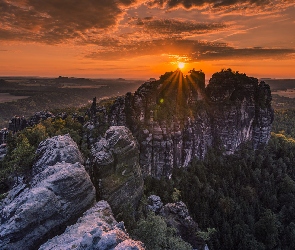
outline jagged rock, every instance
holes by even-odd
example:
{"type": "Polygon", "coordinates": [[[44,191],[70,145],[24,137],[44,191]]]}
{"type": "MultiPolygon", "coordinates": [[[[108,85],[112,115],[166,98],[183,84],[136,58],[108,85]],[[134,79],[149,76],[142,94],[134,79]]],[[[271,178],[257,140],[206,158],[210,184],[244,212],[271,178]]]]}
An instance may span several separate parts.
{"type": "Polygon", "coordinates": [[[6,144],[1,144],[0,147],[0,161],[5,157],[6,153],[6,144]]]}
{"type": "Polygon", "coordinates": [[[9,122],[8,130],[13,132],[14,133],[22,130],[28,126],[27,120],[24,117],[14,116],[9,122]]]}
{"type": "Polygon", "coordinates": [[[187,167],[194,158],[203,159],[211,146],[218,146],[225,149],[225,153],[232,154],[245,142],[251,141],[254,149],[265,145],[270,137],[271,124],[273,119],[273,110],[271,106],[271,93],[268,85],[263,82],[259,84],[257,79],[229,70],[225,70],[214,74],[205,89],[205,76],[203,72],[192,70],[186,78],[180,71],[168,72],[157,81],[149,81],[140,86],[134,94],[128,93],[124,96],[118,97],[105,113],[100,113],[100,122],[92,118],[93,126],[97,127],[103,124],[127,126],[136,138],[140,149],[140,164],[143,176],[170,177],[174,167],[187,167]]]}
{"type": "MultiPolygon", "coordinates": [[[[43,120],[45,120],[49,118],[55,118],[55,117],[51,112],[47,111],[38,111],[40,112],[36,112],[33,116],[30,117],[28,121],[28,125],[31,126],[35,125],[39,123],[43,120]]],[[[66,115],[64,118],[60,117],[63,119],[67,118],[66,117],[66,115]]]]}
{"type": "Polygon", "coordinates": [[[118,214],[124,206],[130,206],[135,208],[142,195],[143,189],[143,180],[139,164],[139,152],[137,143],[131,133],[126,127],[120,126],[112,126],[107,131],[104,138],[103,138],[92,146],[91,152],[92,156],[92,170],[90,170],[90,174],[99,193],[99,198],[107,200],[110,204],[114,212],[118,214]]]}
{"type": "Polygon", "coordinates": [[[78,162],[83,164],[83,158],[79,150],[77,145],[70,136],[69,133],[65,135],[58,135],[41,142],[36,152],[36,157],[37,159],[33,167],[32,171],[34,175],[44,170],[47,166],[51,166],[59,162],[74,163],[78,162]]]}
{"type": "Polygon", "coordinates": [[[235,152],[243,142],[252,141],[254,149],[267,143],[270,137],[271,124],[273,120],[273,110],[271,107],[271,94],[269,86],[262,82],[259,85],[257,78],[248,77],[244,74],[235,74],[230,71],[222,71],[222,72],[214,74],[210,80],[206,90],[208,98],[210,99],[211,107],[213,134],[214,138],[218,139],[228,155],[235,152]]]}
{"type": "Polygon", "coordinates": [[[0,145],[3,144],[5,144],[7,141],[7,137],[9,132],[7,128],[4,128],[0,130],[0,145]]]}
{"type": "Polygon", "coordinates": [[[98,202],[95,206],[86,211],[76,224],[68,227],[62,235],[57,236],[43,244],[39,249],[41,250],[60,249],[64,250],[69,249],[82,249],[93,250],[98,249],[102,250],[105,249],[124,250],[143,250],[144,248],[141,242],[131,240],[125,230],[123,222],[117,223],[113,216],[112,211],[108,203],[104,200],[98,202]]]}
{"type": "Polygon", "coordinates": [[[63,162],[48,167],[34,177],[29,187],[21,184],[11,191],[1,204],[1,209],[0,218],[1,222],[0,231],[0,249],[34,249],[50,237],[62,232],[66,225],[73,223],[85,211],[94,204],[95,198],[95,190],[88,175],[83,166],[79,163],[72,164],[63,162]]]}
{"type": "Polygon", "coordinates": [[[185,241],[189,243],[193,246],[194,249],[204,249],[206,245],[203,239],[198,238],[196,234],[199,229],[197,224],[192,218],[189,214],[188,210],[185,204],[181,201],[174,203],[169,203],[162,207],[162,208],[159,213],[165,220],[168,226],[170,226],[174,228],[176,228],[178,236],[179,235],[185,241]]]}
{"type": "Polygon", "coordinates": [[[163,206],[163,204],[160,197],[155,195],[152,195],[148,197],[148,204],[147,209],[156,213],[159,213],[163,206]]]}
{"type": "Polygon", "coordinates": [[[187,208],[185,204],[181,201],[174,203],[169,203],[163,206],[160,196],[152,195],[148,197],[147,210],[155,212],[155,214],[162,216],[166,222],[168,226],[175,228],[177,230],[177,234],[185,241],[192,245],[194,249],[200,249],[198,250],[204,249],[206,245],[203,239],[198,238],[196,234],[199,229],[197,224],[191,217],[187,208]]]}
{"type": "Polygon", "coordinates": [[[56,136],[41,142],[37,150],[39,158],[35,164],[32,178],[29,184],[21,183],[9,191],[8,195],[2,202],[0,206],[0,249],[34,249],[49,238],[59,233],[62,233],[66,226],[74,222],[90,207],[95,203],[95,189],[83,165],[81,165],[82,158],[75,142],[71,139],[69,135],[63,136],[56,136]]]}

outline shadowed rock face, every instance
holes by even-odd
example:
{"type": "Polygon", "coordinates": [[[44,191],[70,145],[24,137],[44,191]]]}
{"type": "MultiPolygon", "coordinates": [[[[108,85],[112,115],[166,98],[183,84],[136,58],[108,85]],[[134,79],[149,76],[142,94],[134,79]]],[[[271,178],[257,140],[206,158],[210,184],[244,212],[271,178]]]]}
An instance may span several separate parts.
{"type": "Polygon", "coordinates": [[[159,215],[163,217],[169,227],[175,228],[178,236],[180,236],[182,239],[191,244],[194,249],[205,249],[206,244],[205,241],[200,238],[198,238],[196,233],[200,230],[196,222],[191,217],[185,204],[181,201],[164,205],[163,204],[160,197],[155,195],[148,196],[148,202],[147,209],[154,212],[159,215]]]}
{"type": "Polygon", "coordinates": [[[141,197],[143,190],[143,180],[139,163],[139,155],[138,144],[128,128],[121,126],[111,126],[106,132],[104,137],[94,144],[91,149],[92,161],[90,172],[94,183],[98,191],[98,198],[107,200],[116,214],[120,213],[121,209],[128,204],[134,208],[138,205],[137,204],[141,197]]]}
{"type": "Polygon", "coordinates": [[[125,230],[123,222],[118,223],[114,218],[110,207],[107,202],[102,200],[90,209],[86,211],[76,224],[68,227],[62,235],[55,237],[44,244],[39,248],[40,250],[63,249],[86,249],[90,250],[99,249],[105,249],[124,250],[128,249],[133,250],[143,250],[144,248],[141,242],[131,240],[125,230]]]}
{"type": "Polygon", "coordinates": [[[204,72],[192,70],[186,78],[180,71],[166,73],[157,81],[144,83],[134,94],[128,93],[122,97],[118,97],[112,106],[108,107],[108,112],[100,112],[101,107],[97,107],[92,118],[94,128],[101,124],[118,125],[123,125],[128,127],[136,138],[139,144],[140,154],[140,165],[144,176],[150,175],[159,178],[163,176],[170,177],[173,167],[187,167],[193,158],[203,159],[210,147],[215,146],[224,148],[226,154],[233,154],[241,144],[248,141],[252,142],[254,149],[264,146],[268,141],[270,137],[271,124],[273,119],[273,110],[271,106],[271,95],[269,86],[263,82],[258,84],[258,79],[227,70],[222,71],[213,75],[206,88],[204,72]]]}
{"type": "Polygon", "coordinates": [[[59,162],[57,161],[66,159],[62,156],[71,155],[76,145],[69,136],[59,136],[47,140],[39,145],[38,151],[42,160],[35,164],[35,173],[32,178],[31,182],[27,185],[21,184],[10,190],[8,196],[4,199],[0,205],[0,249],[35,249],[41,244],[49,238],[57,234],[62,233],[66,226],[73,223],[90,207],[95,203],[95,189],[91,181],[89,176],[79,161],[80,157],[73,158],[71,161],[77,160],[79,162],[73,163],[59,162]],[[60,159],[55,158],[50,154],[55,152],[60,149],[60,159]],[[45,143],[47,145],[45,150],[41,150],[45,143]],[[55,148],[58,143],[60,141],[59,147],[55,148]]]}

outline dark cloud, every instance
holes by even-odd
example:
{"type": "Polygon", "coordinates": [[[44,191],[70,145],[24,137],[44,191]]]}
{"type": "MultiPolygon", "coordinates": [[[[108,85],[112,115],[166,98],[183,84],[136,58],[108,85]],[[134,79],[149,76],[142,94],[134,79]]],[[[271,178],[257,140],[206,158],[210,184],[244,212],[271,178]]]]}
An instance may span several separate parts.
{"type": "Polygon", "coordinates": [[[27,1],[18,0],[10,1],[0,0],[0,22],[3,35],[0,39],[5,39],[29,40],[50,43],[58,43],[62,42],[66,39],[82,38],[93,30],[101,29],[102,30],[115,26],[118,20],[123,13],[122,7],[133,4],[136,0],[75,0],[48,0],[44,1],[36,0],[25,0],[27,1]]]}
{"type": "MultiPolygon", "coordinates": [[[[235,7],[239,6],[239,5],[244,7],[263,6],[273,5],[276,3],[285,2],[287,1],[281,0],[273,0],[275,1],[267,0],[245,0],[247,1],[239,0],[218,0],[220,1],[212,0],[152,0],[148,2],[150,6],[157,6],[170,8],[183,7],[187,9],[189,9],[195,7],[202,7],[207,5],[211,5],[212,8],[216,8],[233,6],[235,7]]],[[[295,1],[289,0],[289,2],[293,2],[295,1]]]]}
{"type": "Polygon", "coordinates": [[[184,33],[188,33],[192,35],[195,34],[201,34],[211,32],[211,31],[223,29],[227,27],[225,24],[221,23],[201,23],[190,21],[182,21],[175,19],[138,19],[137,24],[138,25],[140,25],[153,32],[156,32],[161,34],[174,35],[174,34],[178,36],[184,33]]]}
{"type": "Polygon", "coordinates": [[[122,45],[91,53],[92,54],[87,55],[88,58],[99,59],[117,60],[120,59],[136,57],[148,55],[162,55],[160,54],[177,55],[186,58],[191,61],[221,60],[224,59],[237,59],[250,58],[255,59],[278,58],[283,58],[286,56],[295,55],[295,49],[286,49],[256,48],[247,48],[239,49],[229,46],[224,43],[213,43],[190,40],[162,39],[164,40],[160,40],[137,42],[131,43],[127,45],[122,45]]]}

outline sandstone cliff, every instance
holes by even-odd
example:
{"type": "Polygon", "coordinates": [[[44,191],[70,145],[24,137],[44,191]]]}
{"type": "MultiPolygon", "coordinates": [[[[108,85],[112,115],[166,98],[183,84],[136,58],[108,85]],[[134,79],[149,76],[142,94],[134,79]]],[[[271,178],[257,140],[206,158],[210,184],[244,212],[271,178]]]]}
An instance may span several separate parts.
{"type": "Polygon", "coordinates": [[[123,209],[127,209],[127,205],[134,210],[137,206],[137,204],[141,198],[143,191],[143,179],[139,163],[139,153],[137,141],[134,138],[128,128],[121,126],[111,126],[106,132],[103,138],[102,138],[97,142],[92,145],[91,152],[91,162],[89,172],[98,193],[97,198],[107,200],[116,214],[119,214],[123,209]]]}
{"type": "Polygon", "coordinates": [[[75,151],[75,155],[79,155],[76,143],[67,135],[65,136],[57,136],[47,140],[39,147],[40,159],[34,166],[35,172],[30,183],[26,184],[21,183],[8,192],[8,196],[0,203],[0,249],[35,249],[41,244],[49,238],[57,234],[62,233],[66,226],[74,222],[90,207],[95,203],[95,189],[91,182],[90,178],[80,161],[79,157],[71,159],[70,163],[65,162],[66,158],[56,156],[70,155],[75,151]],[[58,143],[60,146],[59,140],[65,147],[58,147],[59,154],[50,156],[50,152],[54,152],[54,148],[58,143]],[[45,150],[41,150],[45,143],[47,146],[45,150]],[[40,151],[44,152],[41,155],[40,151]]]}
{"type": "Polygon", "coordinates": [[[124,96],[118,97],[113,104],[107,107],[97,107],[95,103],[91,109],[91,119],[93,128],[98,128],[107,124],[113,126],[127,126],[136,138],[139,144],[140,154],[140,165],[144,176],[150,175],[155,177],[170,176],[174,167],[187,167],[193,158],[203,159],[210,147],[221,147],[226,154],[231,154],[244,142],[251,141],[255,150],[266,144],[270,137],[270,131],[273,118],[273,110],[271,106],[271,95],[269,86],[262,81],[259,85],[257,79],[229,70],[225,70],[214,74],[205,88],[205,76],[203,72],[192,70],[189,75],[185,76],[179,71],[169,72],[161,76],[158,81],[144,83],[134,94],[128,93],[124,96]]]}

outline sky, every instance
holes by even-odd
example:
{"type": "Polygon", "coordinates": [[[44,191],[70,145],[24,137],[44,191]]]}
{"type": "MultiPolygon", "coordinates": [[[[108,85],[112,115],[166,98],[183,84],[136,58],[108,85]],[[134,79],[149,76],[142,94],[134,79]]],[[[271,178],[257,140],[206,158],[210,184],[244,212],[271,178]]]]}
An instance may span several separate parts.
{"type": "Polygon", "coordinates": [[[295,0],[251,0],[245,1],[235,0],[74,0],[0,0],[0,76],[42,76],[55,77],[60,75],[65,76],[100,78],[115,78],[120,77],[138,79],[146,79],[157,77],[166,72],[176,70],[180,61],[186,66],[181,70],[185,73],[192,69],[203,70],[208,80],[214,72],[229,68],[259,78],[265,77],[276,78],[295,78],[295,0]]]}

